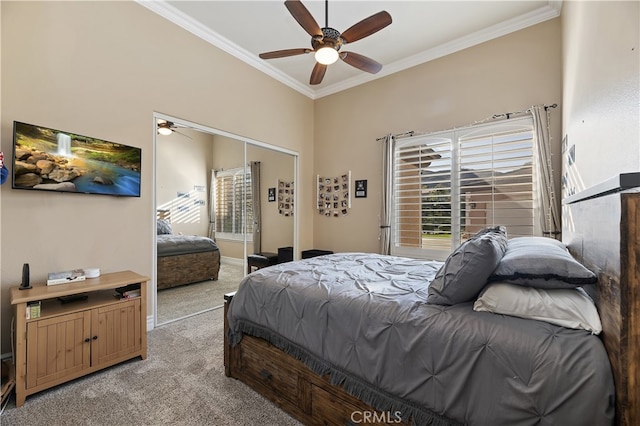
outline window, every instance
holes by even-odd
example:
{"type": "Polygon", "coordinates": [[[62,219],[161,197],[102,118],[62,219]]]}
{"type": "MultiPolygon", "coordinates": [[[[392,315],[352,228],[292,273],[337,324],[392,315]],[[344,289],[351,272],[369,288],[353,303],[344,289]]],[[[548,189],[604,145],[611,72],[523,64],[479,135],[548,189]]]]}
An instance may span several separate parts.
{"type": "Polygon", "coordinates": [[[529,116],[498,123],[492,123],[398,140],[394,152],[392,228],[391,233],[393,254],[424,258],[444,259],[452,249],[484,227],[502,225],[506,226],[510,237],[534,234],[534,157],[533,122],[529,116]]]}
{"type": "Polygon", "coordinates": [[[253,214],[251,190],[251,175],[249,169],[240,168],[221,171],[216,174],[215,191],[216,215],[216,236],[220,238],[237,239],[242,240],[246,231],[248,240],[252,240],[253,226],[253,214]],[[244,208],[246,205],[246,215],[244,208]]]}

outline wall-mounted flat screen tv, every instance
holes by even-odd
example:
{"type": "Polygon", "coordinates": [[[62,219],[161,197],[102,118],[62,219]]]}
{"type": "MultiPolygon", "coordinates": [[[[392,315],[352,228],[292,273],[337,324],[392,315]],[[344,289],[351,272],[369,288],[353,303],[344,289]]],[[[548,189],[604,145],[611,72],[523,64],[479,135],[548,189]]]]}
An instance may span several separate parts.
{"type": "Polygon", "coordinates": [[[139,148],[40,126],[14,121],[13,143],[14,147],[12,187],[18,189],[84,193],[139,197],[141,186],[141,149],[139,148]]]}

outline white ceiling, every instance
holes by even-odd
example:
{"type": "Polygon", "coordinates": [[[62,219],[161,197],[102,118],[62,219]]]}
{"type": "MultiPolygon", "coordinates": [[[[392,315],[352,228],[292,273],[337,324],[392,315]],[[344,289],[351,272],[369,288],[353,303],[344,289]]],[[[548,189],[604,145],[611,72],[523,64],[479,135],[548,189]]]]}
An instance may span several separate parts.
{"type": "MultiPolygon", "coordinates": [[[[315,99],[382,77],[559,16],[562,0],[460,1],[456,0],[436,1],[423,1],[332,0],[328,2],[328,25],[342,32],[354,24],[382,10],[386,10],[392,17],[393,23],[375,34],[342,47],[341,51],[350,51],[370,57],[383,65],[383,69],[375,75],[363,72],[341,61],[329,66],[321,84],[309,86],[309,78],[315,62],[312,54],[265,60],[259,58],[258,53],[293,48],[311,48],[311,38],[290,14],[282,1],[267,0],[251,1],[162,1],[150,1],[138,0],[140,4],[309,97],[315,99]]],[[[325,0],[304,0],[303,3],[321,27],[325,27],[325,0]]]]}

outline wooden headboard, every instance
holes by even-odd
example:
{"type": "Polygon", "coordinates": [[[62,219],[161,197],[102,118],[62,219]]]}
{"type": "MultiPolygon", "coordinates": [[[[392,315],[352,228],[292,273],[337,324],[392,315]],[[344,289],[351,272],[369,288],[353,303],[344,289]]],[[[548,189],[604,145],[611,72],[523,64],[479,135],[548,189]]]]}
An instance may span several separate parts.
{"type": "Polygon", "coordinates": [[[603,183],[563,200],[563,241],[575,257],[598,275],[596,300],[603,327],[602,337],[608,352],[613,371],[616,390],[616,424],[627,426],[640,425],[640,173],[630,173],[617,176],[603,183]]]}

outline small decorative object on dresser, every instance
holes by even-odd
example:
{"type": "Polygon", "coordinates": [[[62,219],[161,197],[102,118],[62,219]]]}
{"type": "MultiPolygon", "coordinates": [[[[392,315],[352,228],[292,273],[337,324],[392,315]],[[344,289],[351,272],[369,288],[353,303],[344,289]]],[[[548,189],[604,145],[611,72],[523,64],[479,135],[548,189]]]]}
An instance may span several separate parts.
{"type": "Polygon", "coordinates": [[[85,281],[86,277],[83,269],[75,269],[73,270],[58,272],[52,272],[48,274],[47,285],[54,285],[70,283],[70,282],[85,281]]]}
{"type": "Polygon", "coordinates": [[[84,271],[86,278],[96,278],[100,276],[100,269],[98,268],[85,268],[84,271]]]}
{"type": "Polygon", "coordinates": [[[22,281],[20,286],[20,290],[26,290],[31,288],[30,281],[30,270],[29,265],[30,264],[27,263],[23,264],[22,275],[22,281]]]}

